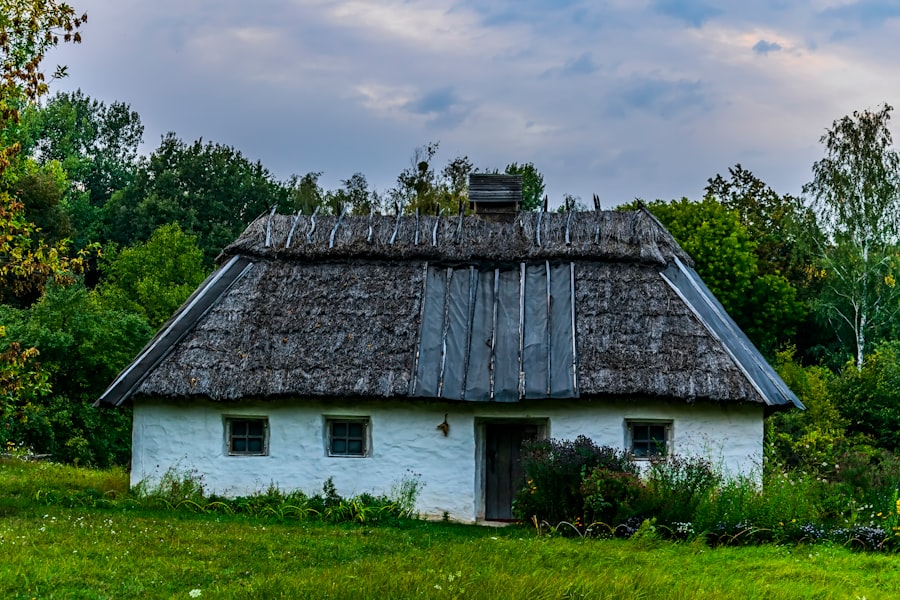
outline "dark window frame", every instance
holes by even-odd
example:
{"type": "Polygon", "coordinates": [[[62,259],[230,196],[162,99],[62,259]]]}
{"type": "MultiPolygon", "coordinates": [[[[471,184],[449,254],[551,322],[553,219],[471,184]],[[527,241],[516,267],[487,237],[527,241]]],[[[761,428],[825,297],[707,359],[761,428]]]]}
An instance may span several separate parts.
{"type": "Polygon", "coordinates": [[[225,416],[226,449],[228,456],[267,456],[269,452],[269,424],[268,417],[225,416]]]}
{"type": "Polygon", "coordinates": [[[626,421],[627,442],[626,446],[632,458],[639,461],[653,459],[667,456],[671,453],[672,443],[672,434],[673,422],[669,420],[635,419],[626,421]]]}
{"type": "Polygon", "coordinates": [[[369,417],[326,417],[326,453],[329,457],[352,458],[364,458],[369,456],[371,443],[369,439],[370,421],[369,417]]]}

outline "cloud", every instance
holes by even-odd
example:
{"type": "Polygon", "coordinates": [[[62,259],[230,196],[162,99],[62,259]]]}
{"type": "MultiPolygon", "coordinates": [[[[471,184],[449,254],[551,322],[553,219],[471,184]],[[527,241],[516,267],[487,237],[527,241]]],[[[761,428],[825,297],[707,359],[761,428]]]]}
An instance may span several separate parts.
{"type": "Polygon", "coordinates": [[[621,117],[636,111],[654,113],[665,120],[696,108],[708,108],[709,103],[706,99],[702,82],[686,80],[671,81],[657,78],[638,78],[618,89],[608,104],[607,115],[614,117],[621,117]]]}
{"type": "Polygon", "coordinates": [[[169,129],[185,139],[203,138],[234,145],[283,177],[310,170],[325,170],[323,185],[334,186],[357,170],[365,173],[372,185],[385,190],[408,161],[410,149],[440,139],[442,155],[467,155],[483,169],[532,160],[544,174],[552,204],[566,192],[587,198],[596,191],[607,201],[701,194],[707,177],[740,161],[780,192],[798,193],[820,151],[817,141],[823,129],[842,114],[900,96],[893,57],[900,51],[900,4],[886,0],[771,0],[727,4],[722,0],[495,0],[290,0],[283,2],[140,0],[77,0],[91,16],[82,45],[55,48],[47,63],[69,65],[70,78],[53,83],[53,89],[78,89],[103,101],[128,101],[144,120],[149,151],[169,129]]]}
{"type": "Polygon", "coordinates": [[[429,2],[407,2],[395,0],[350,0],[345,2],[334,3],[324,16],[327,25],[354,31],[354,33],[378,44],[398,44],[424,52],[443,54],[473,54],[486,48],[503,48],[510,42],[499,32],[488,30],[480,21],[480,16],[473,11],[457,8],[448,0],[429,2]]]}
{"type": "Polygon", "coordinates": [[[585,52],[575,59],[568,62],[562,70],[565,75],[587,75],[593,73],[599,69],[599,67],[594,61],[590,52],[585,52]]]}
{"type": "Polygon", "coordinates": [[[560,76],[567,77],[590,75],[598,71],[600,67],[593,59],[591,52],[585,52],[575,58],[567,60],[562,67],[553,67],[544,71],[541,75],[543,78],[560,76]]]}
{"type": "Polygon", "coordinates": [[[444,113],[460,103],[458,97],[452,88],[446,87],[433,90],[406,104],[405,107],[413,112],[420,114],[444,113]]]}
{"type": "Polygon", "coordinates": [[[766,55],[771,52],[775,52],[779,51],[783,49],[779,43],[775,42],[770,42],[766,40],[760,39],[751,49],[756,53],[762,55],[766,55]]]}
{"type": "Polygon", "coordinates": [[[471,110],[460,98],[452,87],[441,87],[427,92],[422,95],[407,102],[403,108],[412,113],[429,117],[430,123],[446,127],[453,128],[463,121],[471,110]]]}
{"type": "Polygon", "coordinates": [[[666,16],[681,20],[694,27],[699,27],[711,18],[717,16],[723,11],[700,0],[657,0],[655,4],[656,11],[666,16]]]}
{"type": "Polygon", "coordinates": [[[900,5],[894,0],[860,0],[860,1],[843,4],[827,8],[822,12],[823,16],[835,18],[842,21],[854,21],[866,27],[879,26],[885,21],[894,18],[900,17],[900,5]]]}

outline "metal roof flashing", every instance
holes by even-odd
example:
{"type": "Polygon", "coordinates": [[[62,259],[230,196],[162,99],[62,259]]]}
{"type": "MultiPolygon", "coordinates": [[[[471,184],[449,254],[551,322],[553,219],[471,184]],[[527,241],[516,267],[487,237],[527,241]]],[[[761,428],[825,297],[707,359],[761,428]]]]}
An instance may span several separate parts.
{"type": "Polygon", "coordinates": [[[767,407],[780,408],[796,407],[805,410],[805,406],[789,388],[735,322],[693,269],[687,266],[675,256],[674,263],[659,273],[666,282],[685,303],[709,332],[721,345],[757,392],[767,407]]]}

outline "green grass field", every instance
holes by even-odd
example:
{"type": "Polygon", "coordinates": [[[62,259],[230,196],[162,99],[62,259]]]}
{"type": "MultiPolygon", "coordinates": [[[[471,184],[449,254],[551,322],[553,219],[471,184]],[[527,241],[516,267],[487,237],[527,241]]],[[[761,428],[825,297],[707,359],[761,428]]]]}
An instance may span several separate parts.
{"type": "Polygon", "coordinates": [[[56,466],[0,462],[0,596],[7,598],[648,598],[900,598],[900,555],[860,553],[826,545],[770,546],[711,549],[698,542],[680,544],[649,538],[637,540],[602,540],[539,536],[530,527],[493,528],[413,521],[397,526],[336,525],[302,521],[284,522],[238,516],[159,511],[142,508],[66,508],[41,502],[48,493],[92,489],[111,496],[124,494],[127,479],[123,471],[102,472],[56,466]]]}

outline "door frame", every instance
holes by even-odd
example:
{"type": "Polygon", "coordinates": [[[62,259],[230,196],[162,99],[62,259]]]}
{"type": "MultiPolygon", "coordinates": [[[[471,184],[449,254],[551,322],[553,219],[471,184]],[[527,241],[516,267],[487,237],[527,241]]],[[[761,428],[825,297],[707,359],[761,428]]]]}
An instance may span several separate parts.
{"type": "Polygon", "coordinates": [[[547,439],[550,435],[550,421],[549,417],[527,418],[503,417],[477,417],[475,421],[475,459],[476,491],[475,497],[476,503],[476,520],[480,522],[486,521],[486,509],[487,449],[486,438],[488,425],[506,425],[537,426],[537,439],[547,439]]]}

